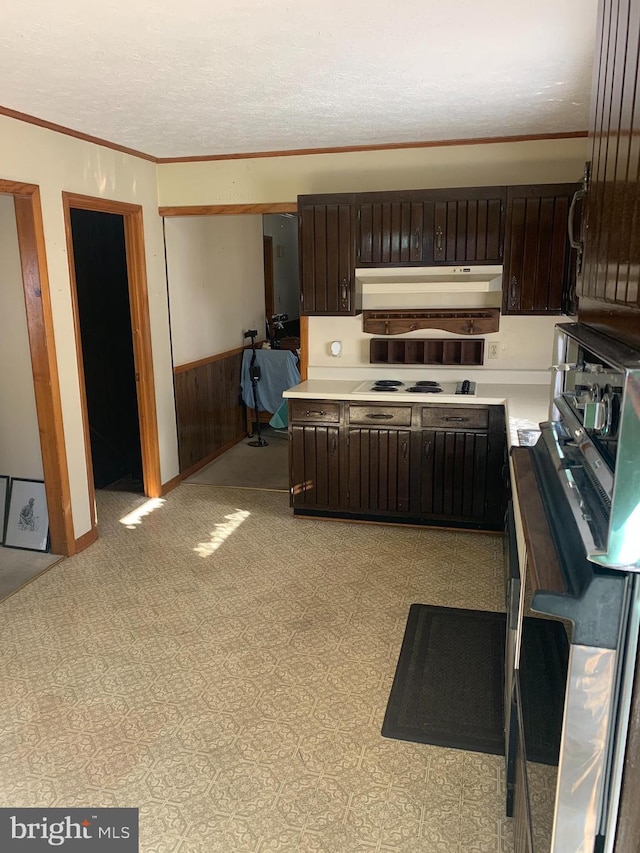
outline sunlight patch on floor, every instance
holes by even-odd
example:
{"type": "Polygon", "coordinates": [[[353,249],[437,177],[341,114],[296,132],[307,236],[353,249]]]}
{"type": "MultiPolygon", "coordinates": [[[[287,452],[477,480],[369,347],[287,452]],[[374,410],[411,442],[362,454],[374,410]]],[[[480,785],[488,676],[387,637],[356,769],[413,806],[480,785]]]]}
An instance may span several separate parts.
{"type": "Polygon", "coordinates": [[[200,542],[193,550],[202,557],[207,557],[214,553],[220,546],[242,523],[251,513],[247,511],[236,509],[236,511],[225,516],[226,521],[216,524],[211,534],[210,540],[204,542],[200,542]]]}
{"type": "Polygon", "coordinates": [[[142,504],[134,510],[121,518],[119,522],[129,529],[134,529],[141,524],[143,518],[166,503],[166,500],[162,498],[151,498],[142,504]]]}

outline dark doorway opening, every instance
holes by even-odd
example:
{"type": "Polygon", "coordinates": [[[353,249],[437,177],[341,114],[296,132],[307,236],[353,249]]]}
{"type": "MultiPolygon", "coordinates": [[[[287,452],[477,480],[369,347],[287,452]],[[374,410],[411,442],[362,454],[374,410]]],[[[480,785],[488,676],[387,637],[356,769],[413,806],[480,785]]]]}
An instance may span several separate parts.
{"type": "Polygon", "coordinates": [[[95,487],[144,492],[139,418],[125,239],[124,219],[123,215],[80,209],[71,209],[70,213],[81,343],[93,473],[95,487]]]}

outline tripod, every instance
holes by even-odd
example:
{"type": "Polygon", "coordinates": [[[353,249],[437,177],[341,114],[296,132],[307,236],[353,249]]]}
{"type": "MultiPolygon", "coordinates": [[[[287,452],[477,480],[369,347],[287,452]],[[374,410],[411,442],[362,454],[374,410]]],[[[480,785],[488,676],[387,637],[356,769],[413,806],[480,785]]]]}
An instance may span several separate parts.
{"type": "Polygon", "coordinates": [[[256,355],[255,338],[257,335],[257,330],[249,330],[244,334],[244,338],[251,338],[252,355],[249,367],[249,376],[251,381],[253,396],[254,409],[257,425],[257,440],[248,442],[249,446],[256,447],[263,447],[268,446],[268,442],[261,437],[261,429],[259,415],[257,387],[257,383],[261,375],[261,369],[256,363],[256,355]]]}

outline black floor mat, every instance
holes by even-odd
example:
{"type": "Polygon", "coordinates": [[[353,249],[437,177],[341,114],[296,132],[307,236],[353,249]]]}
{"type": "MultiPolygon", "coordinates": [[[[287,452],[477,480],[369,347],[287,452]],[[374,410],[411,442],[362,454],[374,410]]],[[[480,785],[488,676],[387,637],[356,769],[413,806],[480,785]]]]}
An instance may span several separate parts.
{"type": "Polygon", "coordinates": [[[496,754],[504,753],[503,714],[503,690],[506,614],[483,611],[475,611],[414,604],[410,610],[397,668],[381,733],[389,737],[496,754]]]}
{"type": "MultiPolygon", "coordinates": [[[[413,604],[410,609],[406,630],[381,733],[386,737],[495,754],[504,754],[504,722],[503,699],[506,614],[413,604]]],[[[537,638],[527,659],[526,678],[535,680],[525,691],[529,703],[540,704],[533,716],[539,720],[540,732],[534,732],[536,759],[552,763],[560,733],[557,715],[549,714],[548,704],[563,697],[562,668],[548,649],[547,636],[554,641],[557,630],[564,632],[563,625],[549,620],[526,619],[525,623],[541,623],[529,628],[537,638]],[[546,660],[552,655],[551,675],[547,677],[546,660]]]]}

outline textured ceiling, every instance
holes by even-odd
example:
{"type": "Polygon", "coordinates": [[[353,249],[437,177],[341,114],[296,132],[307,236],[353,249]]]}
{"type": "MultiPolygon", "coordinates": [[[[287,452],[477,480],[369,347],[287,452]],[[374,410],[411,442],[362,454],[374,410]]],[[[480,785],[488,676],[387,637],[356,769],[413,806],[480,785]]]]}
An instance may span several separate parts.
{"type": "Polygon", "coordinates": [[[0,105],[160,157],[171,157],[580,131],[587,128],[597,0],[394,0],[180,0],[27,0],[3,0],[0,12],[0,105]]]}

